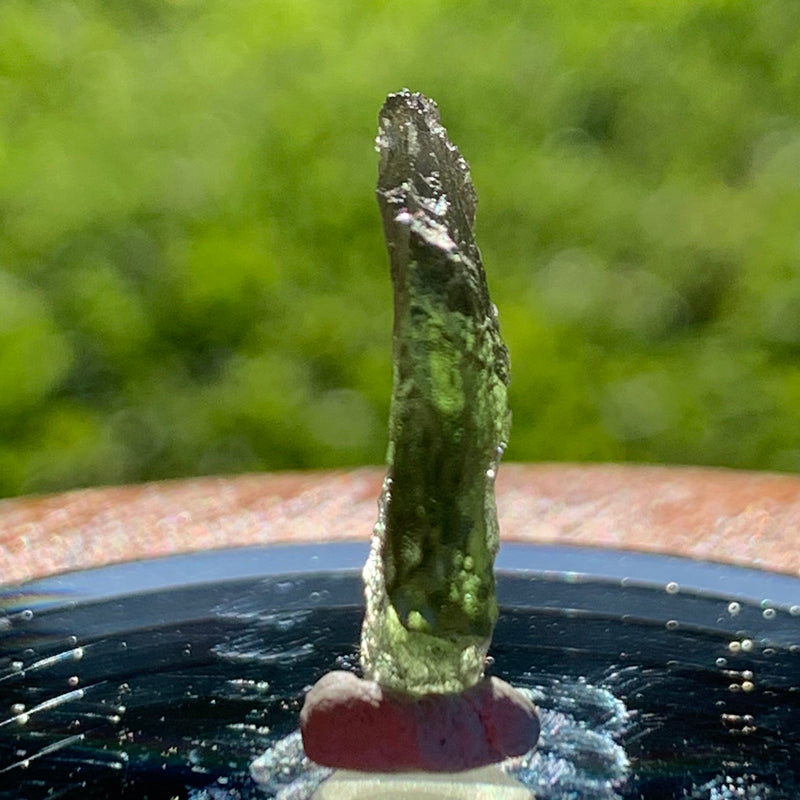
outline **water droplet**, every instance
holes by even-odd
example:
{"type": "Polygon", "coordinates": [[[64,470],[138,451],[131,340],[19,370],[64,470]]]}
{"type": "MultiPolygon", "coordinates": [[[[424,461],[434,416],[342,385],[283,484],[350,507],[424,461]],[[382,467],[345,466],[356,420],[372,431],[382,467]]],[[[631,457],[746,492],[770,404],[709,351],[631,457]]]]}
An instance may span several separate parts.
{"type": "Polygon", "coordinates": [[[776,615],[776,610],[773,608],[765,608],[762,613],[763,618],[767,620],[771,620],[775,619],[776,615]]]}
{"type": "Polygon", "coordinates": [[[75,688],[73,687],[79,686],[78,685],[80,681],[78,676],[73,676],[68,677],[67,682],[69,686],[75,688]]]}
{"type": "Polygon", "coordinates": [[[727,608],[728,612],[731,616],[735,616],[739,614],[741,607],[739,603],[735,601],[729,603],[727,608]]]}
{"type": "Polygon", "coordinates": [[[490,468],[486,470],[486,477],[490,480],[494,480],[496,477],[496,473],[495,469],[491,468],[490,468]]]}
{"type": "Polygon", "coordinates": [[[671,631],[679,629],[679,621],[671,619],[666,622],[666,628],[671,631]]]}
{"type": "Polygon", "coordinates": [[[11,664],[11,669],[14,671],[20,671],[22,670],[24,665],[22,661],[12,661],[11,664]]]}
{"type": "Polygon", "coordinates": [[[792,605],[789,610],[789,613],[793,616],[800,616],[800,605],[792,605]]]}
{"type": "Polygon", "coordinates": [[[742,683],[741,687],[744,692],[750,692],[754,689],[754,685],[753,682],[747,680],[742,683]]]}
{"type": "Polygon", "coordinates": [[[76,646],[78,641],[77,636],[74,635],[70,635],[67,640],[68,646],[72,647],[76,646]]]}
{"type": "Polygon", "coordinates": [[[679,584],[673,581],[667,583],[665,588],[667,593],[673,595],[679,593],[680,589],[679,584]]]}
{"type": "Polygon", "coordinates": [[[23,713],[16,716],[16,722],[20,725],[26,725],[29,721],[29,713],[23,713]]]}
{"type": "Polygon", "coordinates": [[[741,643],[735,640],[730,642],[729,643],[728,648],[731,653],[738,653],[741,648],[741,643]]]}
{"type": "Polygon", "coordinates": [[[25,704],[21,703],[16,703],[11,706],[11,713],[15,716],[21,714],[25,711],[25,704]]]}
{"type": "Polygon", "coordinates": [[[19,613],[19,618],[23,621],[31,621],[34,617],[34,613],[31,609],[26,609],[19,613]]]}
{"type": "Polygon", "coordinates": [[[75,660],[81,660],[84,656],[84,649],[81,647],[77,647],[72,650],[72,658],[75,660]]]}
{"type": "Polygon", "coordinates": [[[750,652],[753,648],[753,641],[750,639],[744,639],[741,643],[741,647],[742,651],[746,652],[750,652]]]}
{"type": "Polygon", "coordinates": [[[716,666],[720,668],[723,668],[727,666],[727,659],[723,657],[720,657],[716,659],[716,666]]]}
{"type": "Polygon", "coordinates": [[[742,678],[746,680],[752,680],[753,678],[753,672],[750,670],[745,670],[740,674],[742,674],[742,678]]]}

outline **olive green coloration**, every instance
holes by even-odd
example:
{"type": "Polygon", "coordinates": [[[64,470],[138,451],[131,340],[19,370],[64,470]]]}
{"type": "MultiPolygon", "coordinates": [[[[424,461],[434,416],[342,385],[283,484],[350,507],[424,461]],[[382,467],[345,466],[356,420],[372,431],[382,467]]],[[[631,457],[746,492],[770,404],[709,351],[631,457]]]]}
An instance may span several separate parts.
{"type": "Polygon", "coordinates": [[[362,663],[366,676],[386,685],[413,693],[460,690],[479,681],[497,613],[493,567],[499,539],[494,494],[496,468],[507,439],[510,420],[507,399],[509,356],[502,341],[473,232],[476,198],[467,164],[440,123],[436,103],[406,90],[389,96],[380,113],[377,144],[380,160],[377,194],[390,258],[394,291],[393,388],[390,416],[389,468],[380,503],[380,514],[365,572],[367,611],[362,636],[362,663]]]}

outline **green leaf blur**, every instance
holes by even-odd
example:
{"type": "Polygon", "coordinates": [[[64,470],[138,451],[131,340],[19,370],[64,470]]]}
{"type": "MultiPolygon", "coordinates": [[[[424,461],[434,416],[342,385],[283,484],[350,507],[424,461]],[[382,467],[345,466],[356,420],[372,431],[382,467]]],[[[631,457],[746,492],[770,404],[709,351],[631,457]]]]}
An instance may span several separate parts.
{"type": "Polygon", "coordinates": [[[478,237],[512,361],[513,430],[507,458],[518,460],[628,460],[800,471],[800,5],[779,0],[555,2],[409,0],[403,3],[239,0],[4,0],[0,7],[0,495],[201,474],[383,462],[390,387],[391,296],[388,268],[374,196],[376,115],[387,92],[407,86],[436,98],[445,124],[471,164],[479,198],[478,237]]]}

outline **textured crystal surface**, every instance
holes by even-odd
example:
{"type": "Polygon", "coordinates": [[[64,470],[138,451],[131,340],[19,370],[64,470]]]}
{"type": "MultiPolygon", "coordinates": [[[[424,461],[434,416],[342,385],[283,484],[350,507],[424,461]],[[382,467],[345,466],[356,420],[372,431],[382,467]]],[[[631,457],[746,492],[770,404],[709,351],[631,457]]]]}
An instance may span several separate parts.
{"type": "Polygon", "coordinates": [[[365,676],[385,685],[415,694],[463,690],[482,678],[484,660],[497,614],[493,565],[499,541],[493,479],[508,436],[510,417],[507,400],[509,362],[473,233],[476,199],[468,165],[441,125],[437,105],[425,96],[405,90],[389,96],[380,112],[377,145],[380,158],[377,194],[390,261],[394,292],[393,381],[387,473],[370,555],[364,570],[367,608],[362,634],[361,657],[365,676]]]}

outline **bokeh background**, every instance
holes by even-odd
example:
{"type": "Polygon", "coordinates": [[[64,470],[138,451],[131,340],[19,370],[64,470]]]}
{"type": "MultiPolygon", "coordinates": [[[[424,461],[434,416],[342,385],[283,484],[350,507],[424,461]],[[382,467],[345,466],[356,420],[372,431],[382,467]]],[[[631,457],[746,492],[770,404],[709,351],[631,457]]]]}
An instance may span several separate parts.
{"type": "Polygon", "coordinates": [[[778,0],[608,0],[604,2],[268,0],[4,0],[0,6],[0,496],[198,474],[380,463],[384,458],[390,384],[391,289],[374,193],[377,159],[373,146],[377,113],[386,93],[406,86],[434,96],[452,137],[470,162],[479,198],[477,234],[512,360],[514,426],[507,458],[517,460],[644,461],[800,471],[800,4],[778,0]]]}

